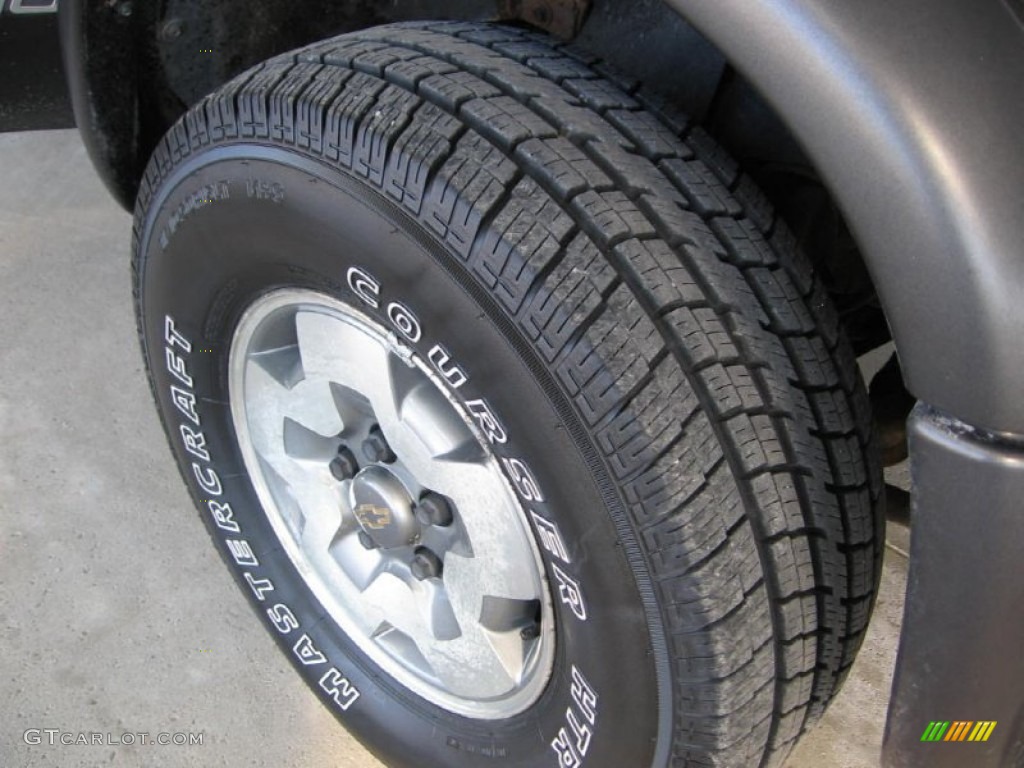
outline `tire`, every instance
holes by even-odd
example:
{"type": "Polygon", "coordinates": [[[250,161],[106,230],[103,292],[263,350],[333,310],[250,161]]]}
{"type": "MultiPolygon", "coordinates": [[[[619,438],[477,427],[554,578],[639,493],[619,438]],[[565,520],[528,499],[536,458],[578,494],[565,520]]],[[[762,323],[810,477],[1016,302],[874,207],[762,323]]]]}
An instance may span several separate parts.
{"type": "MultiPolygon", "coordinates": [[[[386,26],[336,38],[269,61],[234,80],[190,110],[161,141],[145,173],[136,209],[133,264],[139,332],[155,399],[184,478],[221,554],[271,634],[325,704],[386,764],[394,766],[576,766],[777,765],[835,695],[861,643],[877,589],[883,542],[880,474],[863,385],[829,299],[763,198],[708,136],[590,58],[527,31],[481,24],[424,23],[386,26]],[[402,683],[372,642],[345,628],[297,566],[271,511],[278,499],[248,446],[248,418],[281,422],[241,385],[254,358],[312,345],[298,328],[311,313],[359,328],[438,389],[496,465],[522,519],[543,591],[538,623],[521,637],[550,653],[541,682],[512,705],[450,691],[451,702],[402,683]]],[[[291,361],[277,383],[302,381],[291,361]]],[[[384,516],[405,519],[405,497],[384,516]]],[[[507,567],[530,569],[525,554],[507,567]]]]}

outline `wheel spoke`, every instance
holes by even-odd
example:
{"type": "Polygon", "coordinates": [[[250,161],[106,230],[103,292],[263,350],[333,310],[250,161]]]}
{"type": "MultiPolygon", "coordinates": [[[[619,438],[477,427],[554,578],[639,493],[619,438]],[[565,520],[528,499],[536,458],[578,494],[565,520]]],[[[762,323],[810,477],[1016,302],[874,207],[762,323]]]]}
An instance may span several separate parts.
{"type": "Polygon", "coordinates": [[[337,452],[338,442],[334,437],[326,437],[317,430],[311,429],[290,416],[285,418],[283,429],[283,445],[285,453],[290,457],[298,461],[309,462],[318,468],[328,464],[337,452]]]}
{"type": "MultiPolygon", "coordinates": [[[[261,461],[272,469],[282,488],[271,489],[279,493],[286,491],[298,507],[300,516],[292,515],[292,530],[303,538],[312,535],[327,537],[322,547],[325,551],[330,538],[340,525],[341,496],[324,463],[307,466],[290,455],[288,448],[291,444],[306,454],[316,451],[325,452],[329,449],[320,432],[296,421],[295,416],[317,423],[320,429],[333,429],[329,414],[334,411],[329,389],[309,386],[302,382],[292,389],[286,388],[257,361],[249,361],[246,366],[246,388],[250,401],[248,407],[256,416],[248,421],[251,441],[261,461]],[[299,390],[299,407],[295,407],[293,396],[299,390]],[[330,407],[325,409],[318,404],[325,401],[330,407]],[[310,526],[310,519],[315,519],[317,524],[310,526]],[[311,407],[307,403],[319,403],[311,407]]],[[[305,454],[300,458],[312,458],[305,454]]]]}
{"type": "Polygon", "coordinates": [[[400,403],[399,414],[402,422],[422,443],[427,455],[435,459],[451,458],[459,461],[480,462],[485,458],[486,454],[474,435],[442,392],[428,380],[422,379],[417,385],[406,392],[400,403]]]}
{"type": "Polygon", "coordinates": [[[484,636],[481,628],[474,624],[472,629],[454,641],[418,643],[418,647],[434,673],[445,688],[456,695],[485,699],[498,697],[509,692],[517,685],[516,676],[509,673],[501,659],[484,636]]]}
{"type": "Polygon", "coordinates": [[[522,680],[530,651],[536,643],[536,634],[532,637],[523,633],[529,630],[538,631],[537,623],[541,613],[539,600],[517,600],[486,595],[483,600],[483,606],[479,621],[494,652],[512,678],[518,682],[522,680]]]}
{"type": "Polygon", "coordinates": [[[482,584],[480,594],[492,594],[510,598],[531,599],[536,597],[531,580],[523,580],[511,565],[520,554],[529,551],[529,543],[522,526],[517,521],[518,511],[507,486],[490,461],[482,463],[435,459],[431,461],[431,488],[452,500],[457,509],[472,510],[487,510],[487,514],[463,515],[459,518],[474,552],[490,552],[488,565],[480,558],[466,559],[461,557],[457,562],[469,569],[465,582],[467,586],[482,584]]]}
{"type": "Polygon", "coordinates": [[[359,428],[372,420],[372,409],[368,400],[357,392],[336,382],[329,382],[329,385],[335,408],[341,419],[343,427],[338,437],[350,438],[355,435],[359,428]]]}
{"type": "Polygon", "coordinates": [[[295,385],[290,391],[284,407],[285,416],[313,433],[325,437],[335,437],[343,431],[344,425],[336,404],[333,392],[327,381],[307,379],[295,385]]]}
{"type": "Polygon", "coordinates": [[[285,450],[285,421],[287,417],[286,407],[291,392],[257,362],[251,361],[246,364],[246,383],[247,411],[253,416],[248,420],[249,438],[260,459],[270,465],[281,480],[289,486],[303,485],[307,474],[303,468],[289,457],[285,450]]]}
{"type": "MultiPolygon", "coordinates": [[[[291,457],[286,450],[286,422],[290,421],[319,437],[330,433],[316,429],[334,426],[325,410],[336,412],[328,389],[304,386],[306,382],[298,384],[294,390],[283,385],[257,361],[250,361],[246,364],[245,373],[246,411],[251,415],[247,422],[250,440],[258,454],[275,468],[276,472],[290,484],[298,479],[296,472],[301,471],[292,458],[305,458],[301,456],[291,457]],[[308,402],[316,402],[318,394],[325,394],[330,408],[307,406],[308,402]],[[299,408],[295,404],[295,389],[299,390],[299,408]]],[[[340,417],[335,418],[340,427],[340,417]]],[[[297,432],[291,437],[298,438],[297,432]]]]}
{"type": "Polygon", "coordinates": [[[308,553],[326,556],[343,523],[343,519],[340,501],[332,489],[310,483],[306,483],[299,485],[292,485],[289,490],[306,517],[300,544],[308,553]]]}
{"type": "MultiPolygon", "coordinates": [[[[510,563],[499,558],[465,557],[450,551],[445,561],[444,582],[451,597],[452,607],[460,624],[477,623],[485,612],[485,598],[494,598],[515,601],[531,601],[539,599],[539,586],[534,579],[523,578],[510,563]]],[[[494,548],[487,548],[487,552],[495,552],[494,548]]],[[[483,548],[488,545],[473,543],[483,548]]]]}
{"type": "Polygon", "coordinates": [[[330,546],[330,554],[334,561],[352,583],[353,587],[360,592],[366,592],[377,579],[387,572],[387,559],[377,552],[365,550],[354,533],[358,528],[350,516],[346,516],[341,527],[330,546]]]}
{"type": "Polygon", "coordinates": [[[496,658],[512,681],[516,684],[521,683],[525,675],[527,662],[533,643],[523,639],[520,628],[501,632],[486,631],[487,641],[490,645],[496,658]]]}
{"type": "Polygon", "coordinates": [[[382,343],[351,325],[319,312],[299,311],[294,318],[303,370],[308,379],[333,382],[360,393],[369,399],[376,411],[395,412],[395,399],[390,368],[393,355],[382,343]]]}

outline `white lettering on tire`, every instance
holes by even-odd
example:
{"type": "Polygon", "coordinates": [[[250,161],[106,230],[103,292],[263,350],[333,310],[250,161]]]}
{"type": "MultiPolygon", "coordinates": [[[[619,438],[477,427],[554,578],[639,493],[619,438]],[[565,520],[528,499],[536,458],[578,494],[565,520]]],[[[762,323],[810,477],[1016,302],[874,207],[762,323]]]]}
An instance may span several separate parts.
{"type": "Polygon", "coordinates": [[[275,627],[280,634],[288,634],[292,631],[299,628],[300,625],[291,609],[286,605],[282,603],[278,603],[265,611],[275,627]]]}
{"type": "Polygon", "coordinates": [[[593,737],[593,726],[596,724],[598,697],[592,686],[588,683],[577,667],[573,665],[571,670],[572,678],[571,688],[572,704],[566,711],[565,719],[566,725],[559,730],[551,745],[557,756],[557,764],[563,768],[579,768],[590,748],[593,737]]]}
{"type": "Polygon", "coordinates": [[[250,571],[244,571],[243,575],[253,592],[256,598],[261,602],[265,601],[265,594],[275,589],[273,584],[269,579],[263,578],[256,579],[250,571]]]}
{"type": "Polygon", "coordinates": [[[587,621],[587,610],[582,590],[578,582],[566,574],[556,565],[552,563],[552,570],[558,584],[559,597],[562,603],[569,607],[580,621],[587,621]]]}
{"type": "MultiPolygon", "coordinates": [[[[192,342],[180,331],[172,316],[166,315],[164,322],[164,358],[167,374],[176,382],[169,385],[170,400],[187,421],[179,423],[177,432],[184,450],[197,460],[191,463],[193,474],[200,489],[208,496],[221,497],[224,491],[220,477],[212,465],[212,460],[196,406],[198,401],[193,388],[194,380],[188,369],[187,355],[191,354],[192,342]]],[[[267,595],[277,590],[271,579],[255,576],[251,569],[259,567],[259,560],[247,539],[241,537],[242,531],[229,502],[208,497],[204,501],[214,523],[218,529],[235,535],[222,541],[258,602],[265,602],[267,595]]],[[[334,666],[319,681],[319,685],[341,710],[347,711],[360,696],[360,691],[334,666]]],[[[267,617],[278,632],[287,635],[302,628],[299,620],[285,603],[279,602],[266,610],[267,617]]],[[[298,660],[306,666],[328,663],[327,658],[314,644],[308,634],[304,632],[292,648],[298,660]]],[[[370,283],[363,288],[372,299],[370,283]]],[[[350,286],[354,279],[350,273],[350,286]]]]}
{"type": "Polygon", "coordinates": [[[194,394],[189,390],[185,390],[173,385],[170,388],[171,398],[176,408],[194,424],[198,427],[200,423],[196,408],[196,400],[194,394]]]}
{"type": "Polygon", "coordinates": [[[352,267],[347,271],[347,281],[350,288],[366,305],[374,309],[379,308],[380,283],[363,269],[352,267]]]}
{"type": "Polygon", "coordinates": [[[531,517],[537,530],[538,536],[543,548],[566,564],[571,564],[571,559],[557,524],[542,517],[535,512],[531,511],[531,517]]]}
{"type": "Polygon", "coordinates": [[[484,399],[477,399],[465,402],[471,416],[478,424],[491,444],[503,444],[507,442],[508,436],[506,431],[484,399]]]}
{"type": "Polygon", "coordinates": [[[515,488],[523,500],[530,502],[536,502],[540,503],[544,501],[544,497],[532,472],[522,460],[515,458],[502,458],[501,460],[504,465],[515,488]]]}
{"type": "Polygon", "coordinates": [[[418,320],[408,307],[398,302],[391,302],[387,308],[387,316],[396,329],[411,342],[415,343],[419,342],[422,336],[422,329],[418,320]]]}
{"type": "Polygon", "coordinates": [[[428,353],[428,358],[433,364],[438,373],[446,380],[453,389],[458,389],[468,381],[468,377],[462,368],[451,360],[451,355],[443,345],[435,344],[428,353]]]}
{"type": "Polygon", "coordinates": [[[221,503],[213,499],[207,501],[207,507],[212,516],[217,527],[223,530],[239,534],[240,530],[238,523],[234,520],[233,511],[229,503],[221,503]]]}
{"type": "Polygon", "coordinates": [[[360,696],[359,692],[336,668],[332,667],[323,676],[320,680],[320,686],[343,711],[347,711],[360,696]]]}
{"type": "Polygon", "coordinates": [[[187,372],[184,358],[180,356],[170,347],[165,347],[165,359],[167,370],[181,382],[185,386],[191,388],[193,384],[192,378],[187,372]]]}
{"type": "Polygon", "coordinates": [[[325,655],[314,645],[308,634],[303,634],[293,647],[293,651],[298,659],[306,666],[322,664],[327,662],[325,655]]]}
{"type": "Polygon", "coordinates": [[[191,354],[192,344],[177,329],[175,321],[169,315],[165,317],[165,341],[168,348],[172,349],[176,346],[181,349],[187,354],[191,354]]]}
{"type": "Polygon", "coordinates": [[[223,492],[223,488],[219,477],[214,469],[208,466],[200,466],[197,462],[192,463],[193,472],[197,482],[206,493],[212,496],[220,496],[223,492]]]}
{"type": "Polygon", "coordinates": [[[239,566],[256,567],[259,562],[250,545],[245,539],[227,539],[225,542],[235,561],[239,566]]]}
{"type": "Polygon", "coordinates": [[[209,452],[205,449],[206,441],[205,435],[200,431],[194,429],[186,424],[182,424],[179,429],[184,446],[189,453],[201,460],[208,462],[210,458],[209,452]]]}

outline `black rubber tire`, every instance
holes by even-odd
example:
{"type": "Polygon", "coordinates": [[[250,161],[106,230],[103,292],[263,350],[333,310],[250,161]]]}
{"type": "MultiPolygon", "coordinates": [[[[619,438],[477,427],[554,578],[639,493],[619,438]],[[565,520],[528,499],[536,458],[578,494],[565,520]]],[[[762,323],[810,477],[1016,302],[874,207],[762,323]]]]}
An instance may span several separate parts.
{"type": "Polygon", "coordinates": [[[292,654],[298,630],[267,611],[271,598],[288,598],[294,617],[360,696],[341,719],[389,765],[513,765],[578,764],[552,750],[571,717],[586,726],[591,711],[574,675],[584,669],[598,702],[581,764],[592,766],[770,765],[780,762],[837,691],[860,645],[876,593],[882,552],[881,480],[864,388],[828,297],[761,195],[707,135],[586,56],[530,32],[492,25],[425,23],[380,27],[324,42],[253,68],[190,110],[159,145],[144,176],[135,217],[135,285],[140,334],[157,402],[183,474],[225,559],[292,661],[331,708],[319,674],[292,654]],[[358,304],[343,275],[370,259],[376,277],[442,338],[473,381],[456,398],[487,396],[515,437],[499,449],[527,460],[546,499],[534,508],[561,528],[589,608],[585,623],[558,604],[559,654],[550,688],[530,710],[508,721],[484,723],[457,718],[395,688],[333,628],[275,545],[238,455],[226,401],[226,349],[239,314],[252,299],[276,285],[309,286],[358,304]],[[204,431],[206,461],[185,450],[180,431],[190,395],[204,431]],[[276,591],[260,600],[252,581],[273,578],[276,591]],[[190,376],[184,409],[178,365],[190,376]]]}

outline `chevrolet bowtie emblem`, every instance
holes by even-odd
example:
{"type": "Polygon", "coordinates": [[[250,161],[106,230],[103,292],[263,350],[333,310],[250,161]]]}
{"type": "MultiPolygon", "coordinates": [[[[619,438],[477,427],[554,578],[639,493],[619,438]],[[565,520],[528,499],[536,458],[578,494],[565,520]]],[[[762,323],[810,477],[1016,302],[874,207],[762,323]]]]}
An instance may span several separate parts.
{"type": "Polygon", "coordinates": [[[363,504],[355,508],[354,512],[360,524],[364,529],[379,530],[387,527],[391,525],[392,519],[391,510],[386,507],[382,507],[371,504],[363,504]]]}

